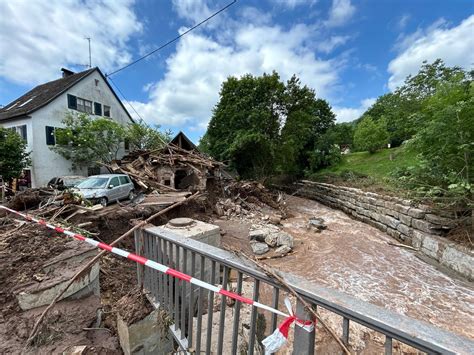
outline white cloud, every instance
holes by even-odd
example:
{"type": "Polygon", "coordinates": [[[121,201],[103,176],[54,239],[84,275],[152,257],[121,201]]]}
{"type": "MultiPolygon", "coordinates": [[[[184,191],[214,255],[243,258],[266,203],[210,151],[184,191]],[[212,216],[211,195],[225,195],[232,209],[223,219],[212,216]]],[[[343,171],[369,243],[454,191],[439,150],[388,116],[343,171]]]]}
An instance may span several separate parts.
{"type": "Polygon", "coordinates": [[[411,15],[407,14],[404,14],[398,19],[397,24],[398,29],[403,30],[406,26],[411,18],[411,15]]]}
{"type": "Polygon", "coordinates": [[[328,40],[322,41],[317,44],[317,49],[327,54],[328,53],[332,52],[336,47],[343,45],[350,39],[350,36],[331,36],[328,40]]]}
{"type": "Polygon", "coordinates": [[[166,72],[163,79],[154,85],[150,91],[148,103],[133,102],[142,117],[151,123],[165,124],[169,126],[185,126],[189,129],[204,130],[212,114],[212,109],[218,101],[220,85],[229,76],[240,76],[247,73],[258,75],[276,70],[285,81],[295,74],[306,84],[315,89],[318,96],[327,97],[337,83],[340,61],[336,60],[323,61],[315,57],[314,50],[308,43],[312,43],[313,35],[311,28],[305,25],[295,25],[287,31],[277,26],[243,24],[233,30],[229,38],[222,42],[217,41],[213,37],[193,32],[181,39],[174,54],[166,60],[166,72]]]}
{"type": "Polygon", "coordinates": [[[96,2],[92,1],[58,0],[31,0],[29,1],[0,1],[0,57],[0,76],[12,82],[27,84],[34,84],[43,82],[59,77],[59,67],[71,67],[75,64],[88,64],[88,45],[85,37],[92,37],[92,66],[98,66],[107,71],[127,63],[131,58],[127,44],[131,36],[141,31],[142,27],[133,10],[133,0],[120,0],[96,2]]]}
{"type": "Polygon", "coordinates": [[[349,22],[356,10],[355,6],[351,4],[350,0],[333,0],[331,9],[330,10],[329,17],[327,21],[325,21],[326,26],[331,27],[336,27],[344,25],[349,22]]]}
{"type": "Polygon", "coordinates": [[[336,116],[336,122],[350,122],[358,118],[371,106],[376,102],[376,98],[366,98],[360,102],[360,106],[356,108],[342,107],[336,107],[338,106],[333,107],[333,111],[335,112],[336,116]]]}
{"type": "Polygon", "coordinates": [[[291,9],[292,9],[298,6],[305,5],[313,6],[317,1],[318,0],[273,0],[271,1],[281,6],[287,7],[291,9]]]}
{"type": "Polygon", "coordinates": [[[448,66],[458,65],[467,69],[474,67],[474,15],[471,15],[457,26],[449,28],[444,20],[439,20],[425,30],[419,29],[415,32],[400,39],[396,47],[399,52],[396,58],[391,61],[388,66],[388,71],[390,75],[388,86],[390,90],[394,90],[403,83],[405,79],[408,75],[417,73],[423,61],[431,62],[440,57],[448,66]]]}

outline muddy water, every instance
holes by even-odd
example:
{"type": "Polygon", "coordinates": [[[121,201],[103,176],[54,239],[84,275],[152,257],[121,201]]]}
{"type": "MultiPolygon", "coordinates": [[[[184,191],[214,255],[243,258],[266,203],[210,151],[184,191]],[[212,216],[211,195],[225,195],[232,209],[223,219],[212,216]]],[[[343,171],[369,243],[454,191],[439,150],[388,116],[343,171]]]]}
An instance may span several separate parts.
{"type": "Polygon", "coordinates": [[[473,284],[444,274],[433,266],[417,258],[415,253],[406,249],[392,246],[387,243],[396,241],[377,229],[366,224],[352,219],[341,211],[332,209],[313,201],[296,197],[288,197],[289,210],[294,215],[283,222],[284,229],[295,237],[295,254],[281,259],[268,260],[271,265],[329,287],[337,289],[363,300],[386,308],[401,314],[415,318],[474,339],[474,323],[474,288],[473,284]],[[306,227],[308,217],[323,217],[329,228],[319,233],[308,231],[306,227]]]}

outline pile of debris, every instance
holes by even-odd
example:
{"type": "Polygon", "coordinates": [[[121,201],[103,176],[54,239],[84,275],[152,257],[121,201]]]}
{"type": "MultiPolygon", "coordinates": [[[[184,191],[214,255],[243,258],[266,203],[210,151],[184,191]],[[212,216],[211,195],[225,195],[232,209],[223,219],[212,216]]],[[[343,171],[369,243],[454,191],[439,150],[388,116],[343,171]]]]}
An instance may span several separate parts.
{"type": "Polygon", "coordinates": [[[115,172],[128,174],[136,184],[145,190],[154,189],[160,191],[174,191],[181,189],[205,190],[206,188],[208,179],[221,178],[221,168],[225,165],[195,150],[187,150],[179,147],[173,144],[169,144],[160,150],[148,151],[135,151],[124,157],[119,161],[114,162],[109,168],[115,172]]]}
{"type": "Polygon", "coordinates": [[[273,250],[273,256],[278,257],[284,256],[291,252],[294,246],[294,238],[289,234],[281,230],[277,226],[269,225],[264,226],[259,226],[255,229],[251,230],[249,234],[250,246],[255,255],[263,255],[270,251],[271,247],[273,250]]]}

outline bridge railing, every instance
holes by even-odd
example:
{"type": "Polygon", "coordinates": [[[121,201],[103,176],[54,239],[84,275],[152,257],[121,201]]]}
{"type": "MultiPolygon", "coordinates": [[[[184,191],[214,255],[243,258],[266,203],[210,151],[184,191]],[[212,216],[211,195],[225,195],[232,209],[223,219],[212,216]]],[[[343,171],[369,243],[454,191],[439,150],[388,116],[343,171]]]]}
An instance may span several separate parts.
{"type": "MultiPolygon", "coordinates": [[[[242,344],[248,354],[258,353],[261,349],[262,326],[258,308],[237,302],[229,309],[226,297],[173,278],[152,269],[140,266],[138,270],[138,277],[153,304],[165,310],[171,319],[170,332],[181,351],[198,354],[202,353],[233,354],[242,353],[242,344]],[[244,307],[251,307],[246,335],[242,333],[242,311],[244,307]]],[[[251,285],[251,298],[287,313],[282,301],[287,291],[248,261],[244,260],[229,252],[179,235],[167,229],[156,227],[149,227],[136,231],[135,235],[136,251],[143,256],[210,283],[223,285],[224,290],[229,287],[231,277],[234,285],[233,292],[241,293],[244,285],[251,285]]],[[[382,334],[385,338],[384,348],[385,354],[391,354],[396,341],[408,345],[424,353],[437,354],[472,353],[474,349],[474,342],[468,339],[357,299],[341,292],[310,283],[301,278],[285,273],[281,273],[287,283],[314,308],[339,315],[341,320],[339,332],[343,343],[350,347],[350,324],[354,322],[382,334]]],[[[293,354],[314,354],[316,349],[315,344],[315,332],[320,331],[318,326],[315,331],[309,332],[295,325],[293,344],[293,354]]],[[[262,322],[269,324],[265,331],[265,335],[273,332],[282,319],[274,314],[265,314],[268,318],[262,322]]],[[[301,303],[297,302],[296,314],[300,319],[310,319],[301,303]]]]}

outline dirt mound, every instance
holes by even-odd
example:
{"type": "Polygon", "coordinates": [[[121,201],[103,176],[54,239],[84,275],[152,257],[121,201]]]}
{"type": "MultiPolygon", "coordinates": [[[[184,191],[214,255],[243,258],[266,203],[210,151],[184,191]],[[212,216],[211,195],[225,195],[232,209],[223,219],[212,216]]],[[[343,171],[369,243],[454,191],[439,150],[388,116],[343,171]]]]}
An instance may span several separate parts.
{"type": "Polygon", "coordinates": [[[63,236],[58,235],[56,232],[31,224],[25,224],[19,227],[12,223],[4,225],[0,230],[0,271],[0,302],[2,305],[0,312],[0,322],[5,320],[6,317],[13,312],[19,311],[14,292],[18,289],[27,285],[33,285],[39,283],[44,275],[39,275],[43,264],[50,259],[60,254],[66,249],[66,244],[71,241],[63,236]]]}
{"type": "Polygon", "coordinates": [[[138,287],[136,287],[118,301],[116,305],[117,312],[121,316],[125,323],[129,325],[141,320],[153,311],[154,309],[153,307],[138,287]]]}

